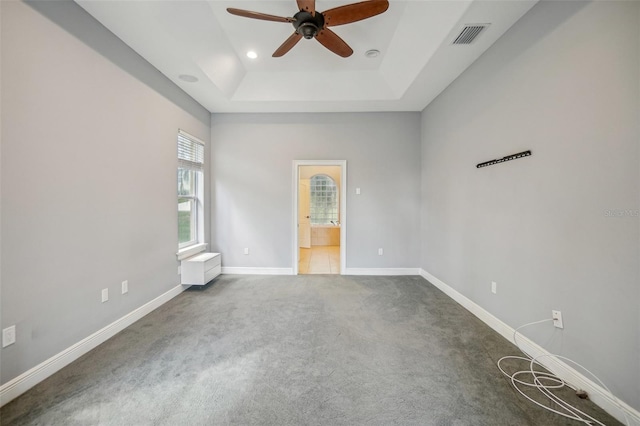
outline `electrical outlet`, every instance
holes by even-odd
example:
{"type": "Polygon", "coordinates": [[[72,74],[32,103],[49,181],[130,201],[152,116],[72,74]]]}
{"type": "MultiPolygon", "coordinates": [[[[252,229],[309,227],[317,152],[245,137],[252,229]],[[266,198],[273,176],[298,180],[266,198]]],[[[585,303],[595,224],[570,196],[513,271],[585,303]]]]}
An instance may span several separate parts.
{"type": "Polygon", "coordinates": [[[2,330],[2,346],[3,348],[15,343],[16,339],[16,334],[15,325],[6,328],[2,330]]]}
{"type": "Polygon", "coordinates": [[[558,328],[563,329],[563,321],[561,311],[556,310],[552,310],[552,315],[554,327],[558,328]]]}
{"type": "Polygon", "coordinates": [[[101,295],[101,299],[102,303],[107,302],[109,297],[108,294],[108,288],[106,288],[102,290],[101,295]]]}
{"type": "Polygon", "coordinates": [[[379,248],[378,251],[378,255],[382,256],[383,254],[383,248],[379,248]]]}
{"type": "Polygon", "coordinates": [[[122,281],[121,286],[121,290],[122,294],[124,294],[128,293],[128,280],[124,280],[126,281],[122,281]]]}
{"type": "Polygon", "coordinates": [[[497,283],[494,281],[492,281],[491,284],[491,291],[493,294],[497,294],[497,283]]]}
{"type": "Polygon", "coordinates": [[[249,248],[244,248],[244,253],[245,255],[249,255],[249,248]]]}
{"type": "Polygon", "coordinates": [[[356,188],[356,195],[360,195],[361,194],[361,190],[360,188],[356,188]]]}

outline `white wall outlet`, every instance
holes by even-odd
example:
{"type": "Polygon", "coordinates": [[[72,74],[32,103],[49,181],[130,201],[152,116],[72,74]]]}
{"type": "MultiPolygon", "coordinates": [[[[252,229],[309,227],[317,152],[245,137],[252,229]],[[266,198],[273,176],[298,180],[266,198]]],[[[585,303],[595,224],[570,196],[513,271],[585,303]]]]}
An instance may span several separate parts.
{"type": "Polygon", "coordinates": [[[360,188],[356,188],[356,195],[360,195],[361,194],[361,190],[360,188]]]}
{"type": "Polygon", "coordinates": [[[244,253],[245,255],[249,255],[249,248],[244,248],[244,253]]]}
{"type": "Polygon", "coordinates": [[[122,281],[121,286],[121,290],[122,294],[124,294],[128,293],[128,280],[124,280],[126,281],[122,281]]]}
{"type": "Polygon", "coordinates": [[[493,294],[497,294],[497,283],[494,281],[492,281],[491,284],[491,291],[493,294]]]}
{"type": "Polygon", "coordinates": [[[382,256],[383,254],[383,248],[379,248],[378,251],[378,255],[382,256]]]}
{"type": "Polygon", "coordinates": [[[108,294],[108,288],[104,288],[106,289],[102,289],[101,295],[101,299],[102,303],[107,302],[109,297],[108,294]]]}
{"type": "Polygon", "coordinates": [[[558,328],[563,329],[563,321],[561,311],[556,310],[552,310],[552,315],[554,327],[558,328]]]}
{"type": "Polygon", "coordinates": [[[2,346],[3,348],[15,343],[16,339],[16,332],[15,325],[6,328],[2,330],[2,346]]]}

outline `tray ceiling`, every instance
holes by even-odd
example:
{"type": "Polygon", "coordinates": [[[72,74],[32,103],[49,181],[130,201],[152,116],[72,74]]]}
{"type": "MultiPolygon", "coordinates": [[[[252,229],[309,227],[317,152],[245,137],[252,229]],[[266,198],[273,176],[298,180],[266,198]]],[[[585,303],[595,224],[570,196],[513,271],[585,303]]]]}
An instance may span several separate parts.
{"type": "MultiPolygon", "coordinates": [[[[295,0],[277,1],[145,1],[75,0],[78,4],[186,92],[211,112],[295,112],[362,111],[420,111],[454,80],[525,13],[534,5],[537,1],[391,1],[387,12],[365,20],[331,28],[355,50],[350,58],[342,58],[327,50],[315,40],[302,40],[281,59],[270,56],[294,31],[292,24],[243,18],[226,13],[227,6],[281,16],[293,16],[297,10],[295,0]],[[490,24],[471,45],[452,45],[453,40],[467,24],[490,24]],[[376,58],[369,58],[364,53],[373,48],[381,52],[376,58]],[[196,76],[197,82],[184,82],[180,75],[196,76]],[[245,54],[250,50],[257,53],[257,58],[251,59],[245,54]]],[[[353,2],[316,0],[316,9],[321,11],[353,2]]]]}

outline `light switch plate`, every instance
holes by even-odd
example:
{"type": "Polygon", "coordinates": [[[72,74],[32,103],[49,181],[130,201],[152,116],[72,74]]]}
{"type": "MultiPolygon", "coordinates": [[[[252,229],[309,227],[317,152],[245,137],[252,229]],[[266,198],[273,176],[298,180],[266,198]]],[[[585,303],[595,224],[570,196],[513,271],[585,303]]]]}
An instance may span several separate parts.
{"type": "Polygon", "coordinates": [[[13,325],[2,330],[2,346],[3,348],[15,343],[16,339],[16,334],[15,325],[13,325]]]}

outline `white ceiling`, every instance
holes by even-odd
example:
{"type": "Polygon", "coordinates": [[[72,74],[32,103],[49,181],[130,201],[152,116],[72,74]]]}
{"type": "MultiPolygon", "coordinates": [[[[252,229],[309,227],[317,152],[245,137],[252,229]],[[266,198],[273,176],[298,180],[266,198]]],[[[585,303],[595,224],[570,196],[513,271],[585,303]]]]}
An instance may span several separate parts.
{"type": "MultiPolygon", "coordinates": [[[[294,32],[292,24],[243,18],[226,13],[227,6],[286,17],[292,16],[298,11],[295,0],[271,1],[232,1],[210,0],[196,1],[76,0],[77,3],[148,61],[211,112],[276,112],[421,111],[510,27],[535,4],[538,0],[452,0],[434,1],[428,0],[390,1],[389,9],[383,14],[361,21],[331,28],[355,50],[350,58],[342,58],[327,50],[315,40],[302,40],[280,59],[270,55],[294,32]],[[453,40],[467,23],[491,25],[470,45],[451,45],[453,40]],[[197,76],[198,82],[188,83],[178,78],[184,74],[197,76]],[[376,58],[368,58],[363,54],[370,49],[377,49],[382,53],[376,58]],[[245,55],[248,50],[255,50],[259,56],[252,60],[245,55]]],[[[316,10],[321,11],[358,1],[316,0],[316,10]]]]}

